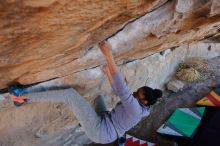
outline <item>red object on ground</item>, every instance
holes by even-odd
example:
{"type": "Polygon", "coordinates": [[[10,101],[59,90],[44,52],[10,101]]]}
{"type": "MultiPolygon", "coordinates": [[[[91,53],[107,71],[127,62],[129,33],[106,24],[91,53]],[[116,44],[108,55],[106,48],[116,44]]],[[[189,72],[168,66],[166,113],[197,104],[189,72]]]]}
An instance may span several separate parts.
{"type": "Polygon", "coordinates": [[[144,141],[137,138],[129,135],[127,133],[126,135],[126,141],[124,145],[125,146],[156,146],[156,144],[144,141]]]}

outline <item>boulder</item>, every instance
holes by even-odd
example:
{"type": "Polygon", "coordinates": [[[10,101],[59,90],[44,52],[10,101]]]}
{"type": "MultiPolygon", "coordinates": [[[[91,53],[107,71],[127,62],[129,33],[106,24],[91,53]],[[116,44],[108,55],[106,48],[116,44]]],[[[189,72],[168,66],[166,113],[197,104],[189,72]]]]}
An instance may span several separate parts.
{"type": "Polygon", "coordinates": [[[167,89],[171,91],[176,92],[181,91],[184,87],[184,83],[182,81],[178,80],[172,80],[168,82],[167,85],[167,89]]]}

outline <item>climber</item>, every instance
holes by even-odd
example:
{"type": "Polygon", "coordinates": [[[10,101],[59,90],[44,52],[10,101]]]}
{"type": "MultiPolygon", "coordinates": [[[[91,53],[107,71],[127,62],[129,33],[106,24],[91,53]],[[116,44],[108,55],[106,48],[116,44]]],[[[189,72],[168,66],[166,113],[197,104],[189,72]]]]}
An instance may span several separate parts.
{"type": "Polygon", "coordinates": [[[150,111],[150,105],[154,104],[162,95],[162,91],[158,89],[154,89],[145,86],[140,88],[135,92],[131,93],[127,86],[123,80],[121,74],[119,73],[112,54],[110,46],[107,42],[101,42],[99,46],[107,63],[107,64],[103,69],[103,71],[107,76],[114,92],[120,97],[120,101],[112,111],[107,112],[104,102],[103,96],[98,96],[95,100],[95,111],[91,105],[87,103],[85,99],[75,90],[73,88],[32,93],[28,93],[28,91],[21,88],[10,88],[10,93],[13,94],[12,99],[17,105],[21,105],[25,102],[62,102],[70,107],[76,117],[87,135],[92,141],[103,144],[108,143],[115,141],[120,137],[124,135],[124,133],[130,129],[134,126],[140,121],[142,117],[148,116],[150,111]]]}

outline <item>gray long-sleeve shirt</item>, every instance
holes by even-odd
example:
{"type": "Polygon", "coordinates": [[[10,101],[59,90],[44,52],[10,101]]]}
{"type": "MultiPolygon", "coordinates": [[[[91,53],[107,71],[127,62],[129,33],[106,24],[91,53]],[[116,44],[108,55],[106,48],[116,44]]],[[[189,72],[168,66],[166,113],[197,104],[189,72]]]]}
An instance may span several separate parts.
{"type": "Polygon", "coordinates": [[[125,82],[122,78],[120,73],[116,72],[118,73],[113,74],[113,82],[114,80],[112,87],[114,91],[120,98],[121,102],[119,102],[116,106],[109,114],[105,114],[103,118],[102,117],[101,126],[100,139],[102,143],[107,143],[111,142],[115,140],[119,137],[123,135],[127,131],[136,125],[142,118],[142,117],[150,115],[149,114],[149,107],[145,106],[139,104],[138,100],[134,97],[128,88],[125,82]]]}

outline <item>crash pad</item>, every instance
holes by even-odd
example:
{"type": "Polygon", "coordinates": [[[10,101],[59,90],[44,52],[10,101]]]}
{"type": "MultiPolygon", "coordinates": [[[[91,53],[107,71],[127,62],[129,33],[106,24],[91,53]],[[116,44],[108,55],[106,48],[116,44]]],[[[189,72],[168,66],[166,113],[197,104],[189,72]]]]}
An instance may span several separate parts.
{"type": "Polygon", "coordinates": [[[205,111],[205,107],[194,107],[192,108],[177,108],[175,111],[169,118],[157,131],[158,133],[163,134],[174,136],[191,138],[194,134],[201,121],[205,111]]]}
{"type": "Polygon", "coordinates": [[[207,95],[197,102],[197,105],[210,106],[215,106],[220,107],[220,87],[216,87],[216,88],[209,92],[207,95]]]}

